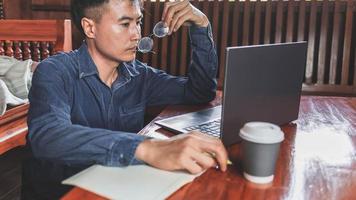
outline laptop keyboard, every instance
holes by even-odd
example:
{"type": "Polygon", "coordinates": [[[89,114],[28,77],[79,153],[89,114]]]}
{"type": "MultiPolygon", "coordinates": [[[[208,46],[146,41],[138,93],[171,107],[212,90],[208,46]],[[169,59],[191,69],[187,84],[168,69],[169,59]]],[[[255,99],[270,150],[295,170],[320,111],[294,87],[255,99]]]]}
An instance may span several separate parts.
{"type": "Polygon", "coordinates": [[[199,131],[206,134],[210,135],[214,137],[220,137],[220,124],[221,120],[219,119],[212,121],[202,124],[192,126],[184,128],[184,130],[188,131],[192,131],[194,130],[199,131]]]}

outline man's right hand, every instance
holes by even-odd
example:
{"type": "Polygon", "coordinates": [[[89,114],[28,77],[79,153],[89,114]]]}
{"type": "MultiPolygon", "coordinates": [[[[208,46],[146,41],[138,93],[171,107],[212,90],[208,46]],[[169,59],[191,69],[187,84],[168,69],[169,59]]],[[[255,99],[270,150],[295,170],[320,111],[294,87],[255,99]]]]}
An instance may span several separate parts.
{"type": "Polygon", "coordinates": [[[186,170],[193,174],[199,173],[211,167],[219,166],[222,171],[226,171],[227,167],[227,152],[222,143],[219,139],[194,131],[192,132],[175,136],[165,140],[149,139],[140,143],[136,150],[135,154],[136,158],[141,160],[154,167],[165,170],[186,170]],[[214,157],[210,156],[214,154],[214,157]]]}

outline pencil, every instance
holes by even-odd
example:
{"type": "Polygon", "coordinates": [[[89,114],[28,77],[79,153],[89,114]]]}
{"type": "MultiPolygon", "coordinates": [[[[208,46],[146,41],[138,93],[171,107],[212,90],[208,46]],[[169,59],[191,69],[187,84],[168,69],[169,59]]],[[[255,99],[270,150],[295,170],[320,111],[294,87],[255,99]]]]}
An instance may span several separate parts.
{"type": "MultiPolygon", "coordinates": [[[[206,155],[215,159],[215,154],[210,152],[206,152],[206,155]]],[[[232,161],[228,159],[227,160],[227,165],[233,165],[232,161]]]]}

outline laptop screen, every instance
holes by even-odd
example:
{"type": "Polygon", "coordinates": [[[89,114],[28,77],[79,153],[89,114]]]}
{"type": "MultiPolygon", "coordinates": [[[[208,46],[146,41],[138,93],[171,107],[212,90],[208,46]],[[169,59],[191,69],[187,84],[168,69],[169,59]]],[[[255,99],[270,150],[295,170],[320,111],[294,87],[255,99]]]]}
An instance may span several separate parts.
{"type": "Polygon", "coordinates": [[[292,43],[261,45],[237,47],[228,47],[226,51],[226,61],[222,117],[222,140],[225,145],[229,145],[239,141],[238,133],[243,124],[250,121],[261,121],[274,123],[280,125],[290,122],[298,118],[299,106],[303,76],[306,62],[307,46],[307,42],[292,43]]]}

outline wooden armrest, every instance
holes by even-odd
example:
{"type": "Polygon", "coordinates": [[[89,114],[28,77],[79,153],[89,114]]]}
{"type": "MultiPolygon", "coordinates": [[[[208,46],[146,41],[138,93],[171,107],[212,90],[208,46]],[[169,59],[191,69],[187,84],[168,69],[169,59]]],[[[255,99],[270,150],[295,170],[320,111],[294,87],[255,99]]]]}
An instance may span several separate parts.
{"type": "Polygon", "coordinates": [[[4,115],[0,116],[0,126],[1,126],[22,117],[26,115],[27,115],[28,110],[29,106],[29,103],[26,103],[12,108],[6,111],[4,115]]]}
{"type": "Polygon", "coordinates": [[[28,131],[27,124],[27,116],[24,116],[17,119],[6,124],[0,126],[0,155],[9,150],[18,146],[22,146],[26,144],[26,136],[28,131]]]}
{"type": "Polygon", "coordinates": [[[27,127],[27,114],[29,106],[28,102],[27,104],[20,105],[12,108],[6,111],[4,115],[0,117],[0,155],[13,148],[27,144],[26,143],[26,137],[28,128],[27,127]]]}

